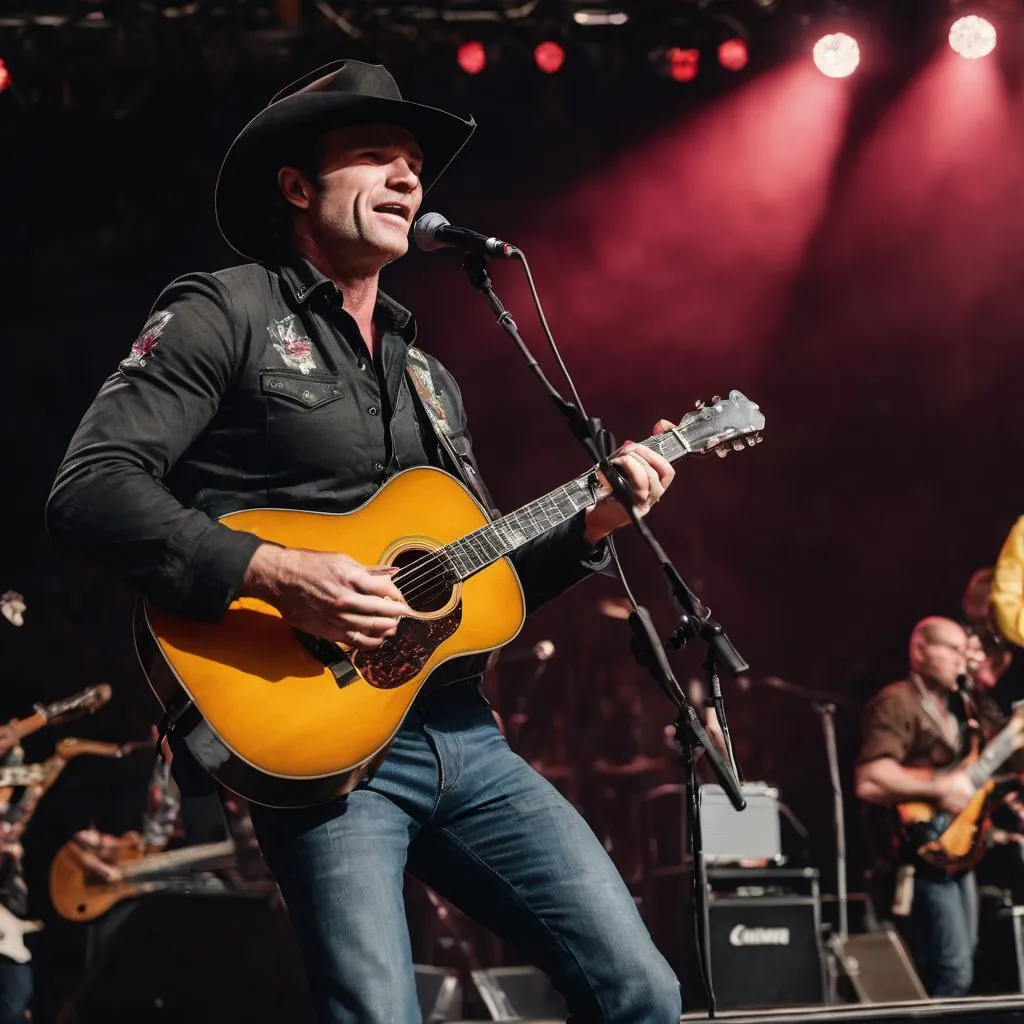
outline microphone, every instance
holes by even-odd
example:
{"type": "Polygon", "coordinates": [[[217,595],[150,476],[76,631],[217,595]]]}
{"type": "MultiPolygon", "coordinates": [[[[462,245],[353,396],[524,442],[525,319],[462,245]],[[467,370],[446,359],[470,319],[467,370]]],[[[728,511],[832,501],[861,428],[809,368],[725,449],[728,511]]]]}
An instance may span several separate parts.
{"type": "Polygon", "coordinates": [[[514,246],[497,238],[489,237],[469,229],[452,226],[444,216],[434,211],[420,216],[413,225],[413,238],[417,246],[424,251],[432,251],[445,247],[451,247],[466,253],[478,253],[490,258],[511,258],[515,250],[514,246]]]}

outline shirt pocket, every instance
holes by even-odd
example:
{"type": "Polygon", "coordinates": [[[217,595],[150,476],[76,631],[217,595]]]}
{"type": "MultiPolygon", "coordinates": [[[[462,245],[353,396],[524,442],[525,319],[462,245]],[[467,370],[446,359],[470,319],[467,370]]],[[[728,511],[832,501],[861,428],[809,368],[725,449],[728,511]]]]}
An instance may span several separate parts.
{"type": "Polygon", "coordinates": [[[313,410],[344,397],[346,392],[339,376],[323,371],[315,371],[305,374],[298,370],[274,368],[260,370],[260,391],[266,397],[280,400],[307,410],[313,410]]]}

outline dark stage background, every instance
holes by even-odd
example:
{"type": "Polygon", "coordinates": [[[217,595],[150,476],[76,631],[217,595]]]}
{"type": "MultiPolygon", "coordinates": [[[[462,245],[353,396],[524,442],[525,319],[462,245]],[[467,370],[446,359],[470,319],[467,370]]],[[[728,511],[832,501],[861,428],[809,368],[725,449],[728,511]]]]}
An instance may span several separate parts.
{"type": "MultiPolygon", "coordinates": [[[[908,630],[925,613],[956,614],[970,572],[991,562],[1024,503],[1020,390],[1024,372],[1020,283],[1024,269],[1024,105],[1011,60],[967,63],[940,49],[880,58],[847,82],[824,79],[803,56],[760,61],[738,80],[710,73],[688,88],[649,76],[572,71],[545,78],[524,64],[471,79],[454,71],[449,52],[387,55],[407,95],[478,117],[477,138],[423,206],[516,242],[529,254],[552,325],[588,406],[622,439],[641,439],[659,415],[677,419],[697,400],[737,387],[760,404],[768,420],[763,446],[730,459],[683,462],[673,491],[648,522],[754,668],[750,690],[725,685],[747,777],[772,782],[811,832],[810,856],[833,891],[831,814],[823,744],[816,716],[801,700],[755,685],[766,674],[862,701],[902,672],[908,630]]],[[[115,687],[108,709],[61,732],[120,741],[144,736],[157,711],[135,663],[129,632],[130,595],[45,537],[41,510],[71,432],[102,381],[126,355],[162,285],[180,273],[237,262],[216,233],[210,200],[219,160],[235,132],[274,90],[321,59],[359,54],[338,35],[299,52],[212,68],[195,57],[81,77],[61,103],[59,85],[38,72],[0,96],[0,194],[3,198],[0,325],[5,441],[0,451],[4,522],[0,585],[24,592],[30,608],[20,631],[0,620],[0,715],[26,714],[30,705],[105,679],[115,687]]],[[[386,288],[418,314],[422,345],[444,360],[462,384],[480,461],[499,504],[512,509],[580,471],[586,459],[467,283],[453,254],[413,254],[386,273],[386,288]]],[[[585,768],[602,742],[590,726],[598,688],[630,672],[624,624],[598,614],[599,599],[619,592],[610,580],[593,580],[531,619],[522,642],[550,638],[558,648],[528,706],[540,735],[565,711],[569,756],[585,768]]],[[[137,824],[148,763],[144,755],[125,762],[76,761],[41,806],[27,841],[35,910],[46,917],[45,872],[53,850],[86,823],[117,832],[137,824]]],[[[651,557],[629,536],[621,545],[630,578],[666,632],[674,614],[651,557]]],[[[495,284],[538,353],[542,341],[516,268],[494,266],[495,284]]],[[[79,951],[77,933],[56,923],[39,944],[70,964],[79,951]]],[[[856,715],[840,712],[840,752],[847,786],[856,744],[856,715]]],[[[851,887],[857,889],[864,864],[856,809],[850,801],[851,887]]],[[[670,707],[653,685],[642,680],[646,718],[670,722],[670,707]]],[[[31,759],[46,755],[56,737],[47,731],[27,742],[31,759]]],[[[501,679],[511,690],[528,671],[510,666],[501,679]]],[[[698,668],[689,654],[677,664],[682,677],[698,668]]]]}

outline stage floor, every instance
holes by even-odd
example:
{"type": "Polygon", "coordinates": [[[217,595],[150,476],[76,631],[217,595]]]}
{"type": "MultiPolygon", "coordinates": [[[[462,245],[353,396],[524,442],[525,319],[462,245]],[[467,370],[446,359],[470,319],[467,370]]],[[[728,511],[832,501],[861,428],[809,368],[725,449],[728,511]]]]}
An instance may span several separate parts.
{"type": "MultiPolygon", "coordinates": [[[[842,1021],[883,1021],[892,1024],[936,1018],[973,1024],[995,1021],[1024,1020],[1024,995],[1015,995],[873,1004],[847,1004],[766,1010],[732,1010],[719,1012],[714,1020],[734,1024],[816,1024],[820,1022],[831,1024],[842,1021]]],[[[709,1019],[705,1011],[684,1014],[682,1021],[689,1022],[709,1019]]]]}

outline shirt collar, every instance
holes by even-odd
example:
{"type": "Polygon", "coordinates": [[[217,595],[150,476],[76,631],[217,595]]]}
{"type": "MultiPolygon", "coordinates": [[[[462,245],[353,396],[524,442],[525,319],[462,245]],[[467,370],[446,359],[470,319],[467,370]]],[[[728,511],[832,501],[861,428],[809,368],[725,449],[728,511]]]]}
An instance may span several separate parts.
{"type": "MultiPolygon", "coordinates": [[[[343,304],[343,297],[334,282],[323,274],[305,258],[296,255],[280,265],[279,270],[281,278],[299,304],[307,304],[314,295],[326,294],[332,298],[337,295],[339,302],[343,304]]],[[[382,291],[378,290],[374,320],[384,329],[393,331],[410,346],[415,340],[417,328],[411,312],[382,291]]]]}

